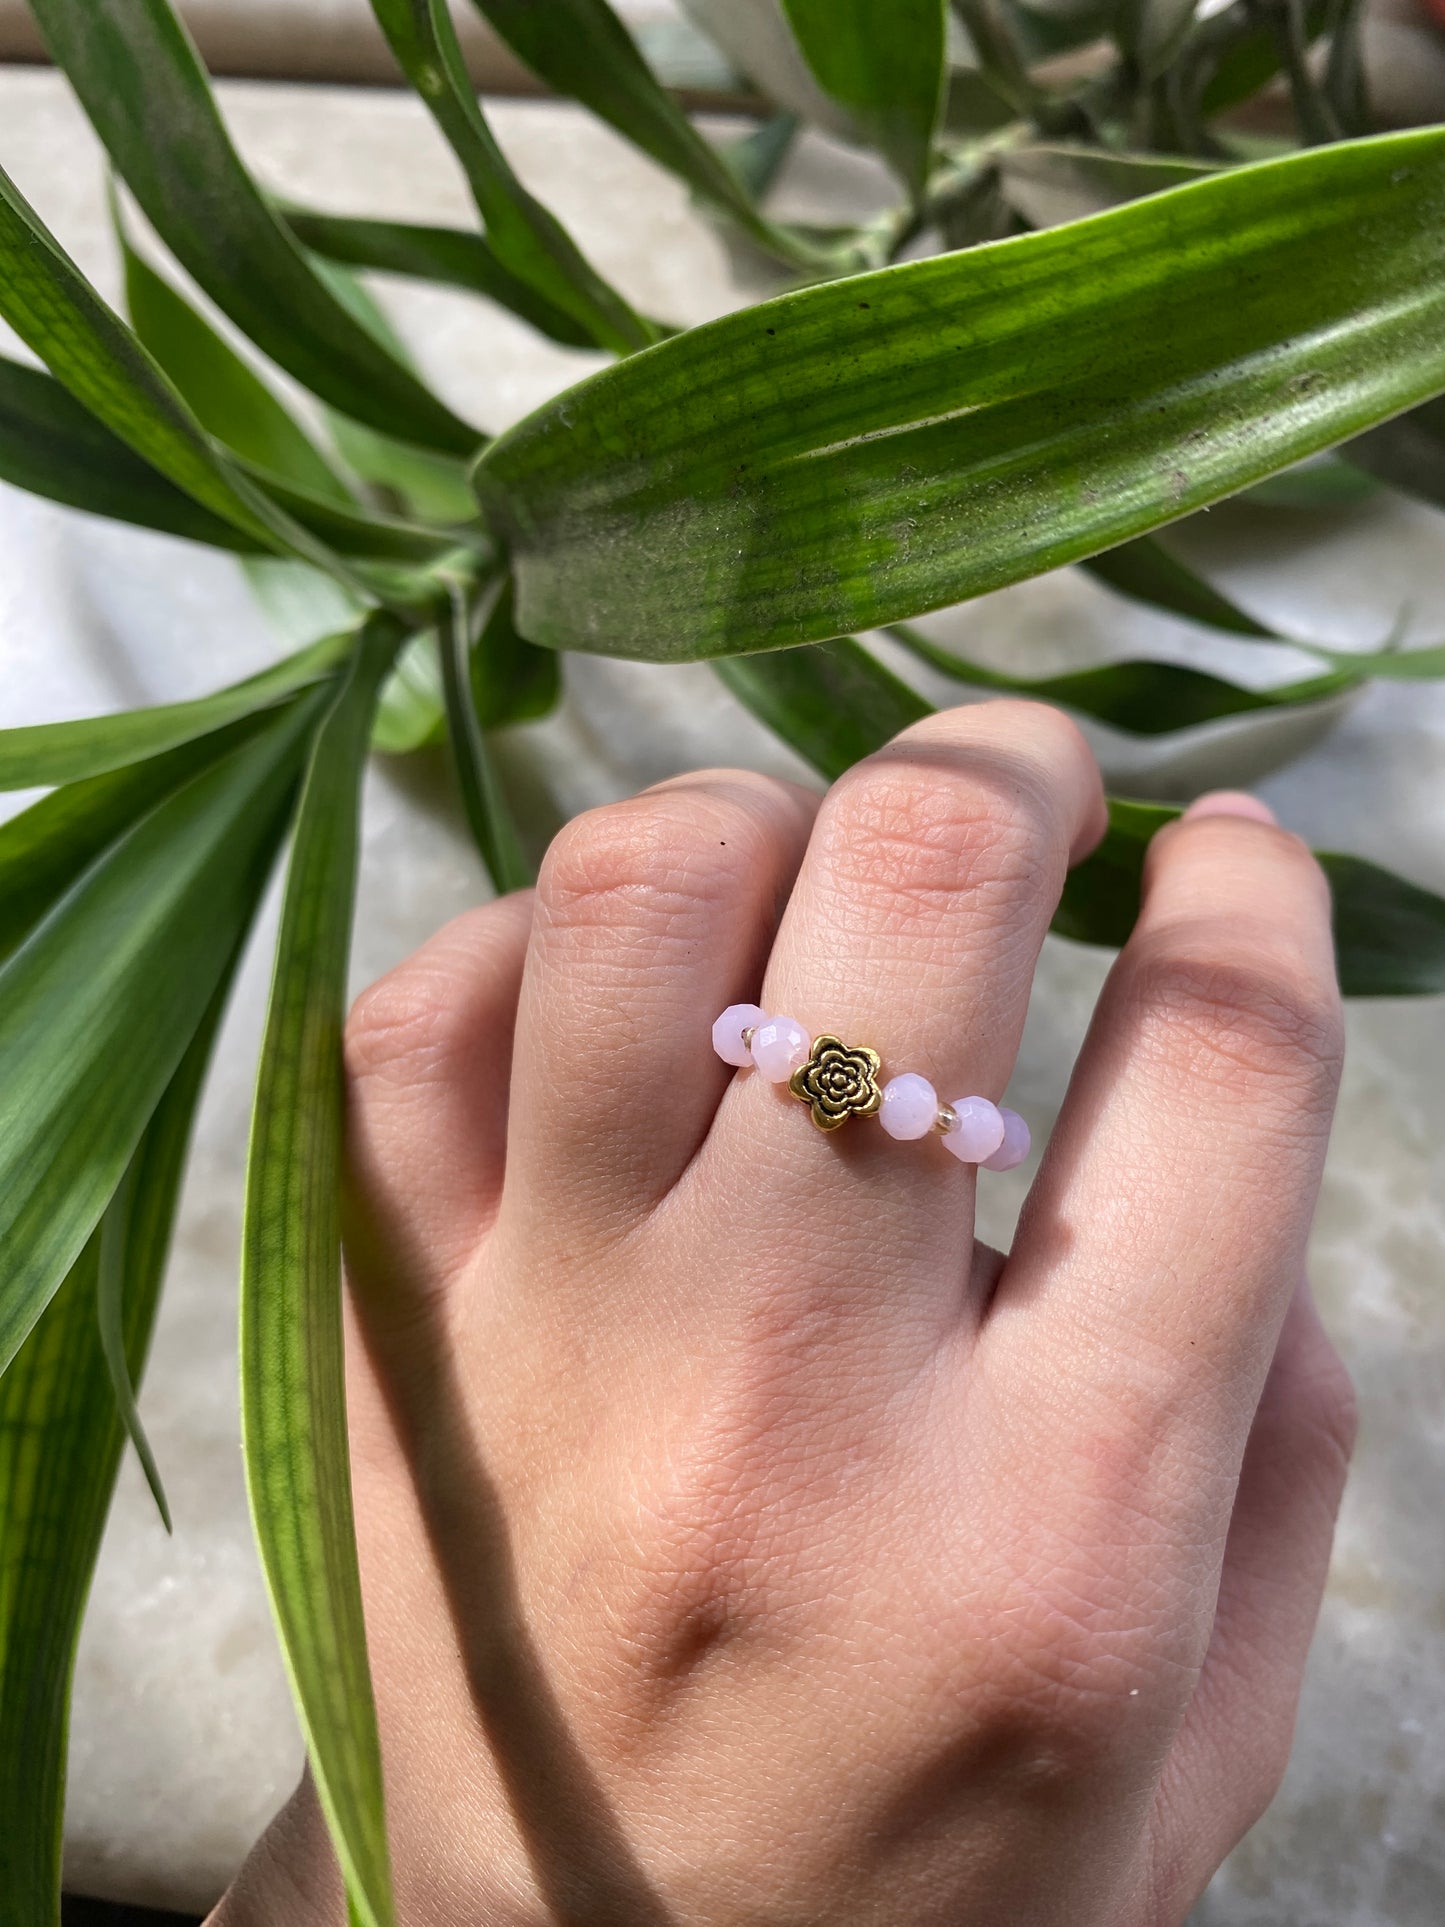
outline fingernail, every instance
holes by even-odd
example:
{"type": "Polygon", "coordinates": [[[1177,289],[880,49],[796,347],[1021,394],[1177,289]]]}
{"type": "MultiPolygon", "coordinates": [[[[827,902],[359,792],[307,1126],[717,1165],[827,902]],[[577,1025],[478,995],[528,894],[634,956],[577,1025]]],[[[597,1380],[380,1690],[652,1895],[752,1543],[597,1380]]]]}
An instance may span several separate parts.
{"type": "Polygon", "coordinates": [[[1233,816],[1272,825],[1278,821],[1266,803],[1246,792],[1224,790],[1205,794],[1190,804],[1183,814],[1186,820],[1210,816],[1233,816]]]}

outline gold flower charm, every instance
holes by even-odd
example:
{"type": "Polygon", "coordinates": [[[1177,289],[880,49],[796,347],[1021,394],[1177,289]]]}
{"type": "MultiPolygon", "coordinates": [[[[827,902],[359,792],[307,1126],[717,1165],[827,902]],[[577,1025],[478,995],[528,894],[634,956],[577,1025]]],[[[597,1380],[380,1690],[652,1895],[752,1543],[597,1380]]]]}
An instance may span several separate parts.
{"type": "Polygon", "coordinates": [[[880,1109],[883,1094],[877,1078],[881,1062],[879,1054],[869,1047],[847,1047],[838,1037],[824,1033],[814,1040],[808,1060],[790,1077],[789,1088],[793,1095],[810,1104],[813,1123],[823,1131],[837,1129],[850,1115],[871,1116],[880,1109]]]}

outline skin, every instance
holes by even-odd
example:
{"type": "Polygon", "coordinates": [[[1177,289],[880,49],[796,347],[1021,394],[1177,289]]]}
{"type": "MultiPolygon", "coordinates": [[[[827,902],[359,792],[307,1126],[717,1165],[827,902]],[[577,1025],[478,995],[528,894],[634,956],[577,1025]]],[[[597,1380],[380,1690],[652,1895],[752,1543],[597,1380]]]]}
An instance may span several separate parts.
{"type": "MultiPolygon", "coordinates": [[[[818,797],[741,770],[685,776],[569,823],[549,851],[537,889],[468,913],[361,998],[350,1019],[349,1392],[362,1573],[383,1741],[401,1922],[641,1927],[1158,1927],[1178,1922],[1280,1783],[1354,1429],[1351,1387],[1303,1285],[1305,1248],[1337,1086],[1342,1038],[1324,880],[1304,846],[1249,798],[1211,798],[1155,839],[1137,931],[1112,970],[1009,1256],[972,1242],[975,1178],[933,1138],[900,1144],[866,1120],[824,1137],[780,1088],[720,1064],[708,1043],[714,1014],[743,999],[882,1050],[887,1069],[921,1069],[941,1091],[1002,1095],[1015,1057],[1037,955],[1067,869],[1105,826],[1099,773],[1073,724],[1044,707],[1002,701],[929,717],[818,797]]],[[[313,1789],[303,1784],[212,1917],[213,1927],[340,1924],[345,1912],[313,1789]]]]}

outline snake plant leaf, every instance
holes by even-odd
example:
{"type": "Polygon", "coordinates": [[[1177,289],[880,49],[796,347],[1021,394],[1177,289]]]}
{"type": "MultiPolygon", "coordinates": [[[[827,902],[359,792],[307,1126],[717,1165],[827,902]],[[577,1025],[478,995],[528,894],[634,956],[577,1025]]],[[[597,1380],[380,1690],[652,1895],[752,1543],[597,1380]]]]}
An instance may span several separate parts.
{"type": "Polygon", "coordinates": [[[101,1219],[98,1234],[96,1297],[97,1327],[116,1411],[134,1449],[166,1534],[173,1533],[172,1516],[155,1456],[140,1414],[126,1346],[125,1317],[129,1231],[139,1153],[128,1168],[101,1219]]]}
{"type": "Polygon", "coordinates": [[[141,762],[58,788],[0,825],[0,962],[12,954],[78,877],[155,805],[270,726],[271,713],[264,710],[141,762]]]}
{"type": "Polygon", "coordinates": [[[167,374],[204,428],[253,468],[290,482],[303,491],[345,507],[355,507],[357,502],[319,448],[255,370],[221,336],[172,283],[135,250],[116,207],[113,220],[122,255],[127,313],[137,336],[167,374]]]}
{"type": "Polygon", "coordinates": [[[91,1235],[218,984],[268,868],[313,714],[305,701],[277,712],[264,730],[170,796],[123,834],[69,890],[0,969],[0,1366],[4,1370],[91,1235]]]}
{"type": "MultiPolygon", "coordinates": [[[[365,481],[404,519],[418,517],[426,523],[476,526],[476,505],[466,485],[466,464],[457,457],[397,440],[322,404],[332,443],[351,471],[365,481]]],[[[314,256],[319,274],[357,321],[406,366],[413,366],[411,354],[385,311],[355,270],[335,260],[314,256]]]]}
{"type": "Polygon", "coordinates": [[[354,1910],[367,1927],[389,1927],[393,1917],[376,1718],[369,1675],[352,1515],[344,1388],[338,1205],[342,1142],[341,1039],[359,836],[360,791],[376,695],[405,632],[387,616],[374,616],[363,633],[363,645],[317,734],[299,806],[258,1080],[247,1179],[241,1298],[241,1395],[244,1454],[254,1527],[312,1769],[354,1910]]]}
{"type": "MultiPolygon", "coordinates": [[[[80,1625],[123,1445],[123,1429],[109,1394],[109,1376],[95,1309],[100,1235],[93,1235],[0,1382],[0,1812],[0,1886],[8,1918],[31,1927],[59,1927],[63,1793],[71,1679],[80,1625]]],[[[140,1378],[160,1291],[194,1114],[231,975],[229,970],[145,1130],[129,1172],[129,1205],[116,1258],[115,1324],[128,1384],[140,1378]]]]}
{"type": "Polygon", "coordinates": [[[303,547],[313,567],[325,556],[329,574],[346,576],[341,556],[384,558],[425,563],[456,543],[459,538],[388,516],[346,508],[330,500],[312,496],[242,462],[229,465],[229,478],[246,491],[246,504],[278,532],[265,539],[221,518],[182,491],[114,434],[49,373],[0,358],[0,477],[39,495],[99,514],[250,555],[303,547]]]}
{"type": "Polygon", "coordinates": [[[1159,735],[1249,713],[1324,700],[1356,686],[1368,677],[1368,669],[1341,668],[1270,689],[1255,690],[1183,665],[1145,660],[1121,661],[1057,675],[1031,678],[1007,674],[971,662],[931,641],[909,625],[894,625],[886,632],[936,670],[964,684],[1024,696],[1068,708],[1115,729],[1138,735],[1159,735]]]}
{"type": "Polygon", "coordinates": [[[479,528],[454,531],[432,528],[408,519],[344,507],[331,499],[314,495],[242,462],[244,473],[291,522],[337,556],[358,562],[366,558],[424,565],[460,545],[485,546],[479,528]]]}
{"type": "Polygon", "coordinates": [[[944,94],[946,35],[946,0],[892,0],[885,13],[875,0],[783,0],[785,14],[811,71],[821,87],[879,147],[917,202],[926,184],[944,94]]]}
{"type": "Polygon", "coordinates": [[[1174,616],[1245,637],[1268,640],[1284,640],[1216,590],[1178,558],[1156,537],[1143,536],[1084,560],[1082,566],[1090,574],[1121,595],[1174,616]]]}
{"type": "MultiPolygon", "coordinates": [[[[138,337],[172,381],[201,424],[231,451],[250,478],[297,523],[342,555],[372,556],[426,562],[448,545],[448,538],[400,519],[365,513],[325,456],[260,377],[175,288],[133,249],[117,211],[114,225],[122,248],[128,309],[138,337]]],[[[414,465],[445,460],[420,448],[409,451],[414,465]]],[[[359,427],[356,434],[380,436],[359,427]]]]}
{"type": "Polygon", "coordinates": [[[354,633],[329,636],[247,679],[200,699],[63,722],[0,730],[0,790],[67,784],[142,760],[219,729],[236,720],[287,701],[303,689],[334,674],[355,645],[354,633]]]}
{"type": "Polygon", "coordinates": [[[553,92],[576,100],[689,186],[704,201],[726,213],[760,245],[789,259],[798,256],[798,243],[762,216],[742,178],[704,139],[654,75],[629,32],[607,0],[550,0],[544,9],[531,0],[474,0],[474,4],[513,52],[553,92]]]}
{"type": "Polygon", "coordinates": [[[471,834],[495,890],[499,893],[528,886],[535,879],[521,846],[518,832],[473,700],[470,669],[474,642],[473,618],[466,597],[457,589],[451,597],[450,619],[442,625],[438,638],[447,731],[458,790],[471,834]]]}
{"type": "Polygon", "coordinates": [[[475,448],[478,435],[359,327],[336,301],[248,174],[224,126],[195,49],[168,0],[35,0],[32,9],[54,60],[66,72],[112,161],[157,232],[193,279],[263,352],[313,392],[350,414],[400,438],[462,455],[475,448]]]}
{"type": "Polygon", "coordinates": [[[286,206],[283,210],[285,222],[304,247],[332,262],[432,282],[482,296],[511,311],[542,334],[564,346],[584,348],[594,346],[594,334],[567,311],[549,301],[532,286],[505,268],[482,234],[464,229],[333,215],[286,206]]]}
{"type": "Polygon", "coordinates": [[[1445,677],[1445,644],[1424,645],[1406,650],[1390,648],[1368,652],[1350,652],[1332,651],[1311,643],[1311,651],[1336,668],[1364,679],[1377,679],[1397,681],[1429,681],[1445,677]]]}
{"type": "Polygon", "coordinates": [[[506,268],[583,326],[595,345],[626,354],[653,341],[653,331],[588,263],[560,223],[522,186],[497,144],[469,81],[446,0],[372,0],[373,10],[405,74],[422,97],[461,164],[486,229],[489,244],[506,268]]]}
{"type": "Polygon", "coordinates": [[[394,669],[382,689],[373,723],[371,747],[385,754],[407,754],[446,740],[446,715],[437,636],[434,632],[413,636],[398,655],[394,669]]]}
{"type": "Polygon", "coordinates": [[[333,411],[328,411],[329,436],[350,471],[370,485],[373,494],[406,522],[439,525],[476,525],[476,504],[468,486],[466,466],[452,459],[396,441],[333,411]]]}
{"type": "Polygon", "coordinates": [[[829,781],[834,780],[859,759],[882,747],[894,734],[931,712],[932,706],[852,638],[842,638],[761,655],[723,659],[712,664],[719,678],[738,700],[829,781]]]}
{"type": "MultiPolygon", "coordinates": [[[[1347,996],[1400,996],[1438,993],[1445,989],[1445,899],[1356,855],[1316,851],[1331,887],[1336,955],[1342,989],[1347,996]]],[[[1125,942],[1137,915],[1144,856],[1152,834],[1178,814],[1175,809],[1120,799],[1110,799],[1108,831],[1098,850],[1070,873],[1053,930],[1077,941],[1116,947],[1125,942]]]]}
{"type": "Polygon", "coordinates": [[[785,162],[795,146],[800,124],[796,115],[787,111],[774,114],[759,122],[744,135],[732,141],[722,152],[728,168],[742,181],[745,191],[756,201],[761,200],[773,186],[785,162]]]}
{"type": "Polygon", "coordinates": [[[593,376],[491,444],[473,474],[486,513],[512,553],[521,632],[543,645],[670,661],[754,651],[881,626],[1100,552],[1233,492],[1445,389],[1445,129],[1347,143],[1223,173],[1073,225],[802,290],[704,326],[593,376]]]}
{"type": "Polygon", "coordinates": [[[471,700],[482,729],[493,729],[539,719],[553,710],[561,693],[561,659],[556,651],[539,648],[522,637],[516,627],[514,587],[508,576],[497,593],[470,656],[471,700]]]}
{"type": "Polygon", "coordinates": [[[257,553],[271,546],[201,505],[128,447],[47,372],[0,357],[0,479],[47,499],[99,515],[236,552],[257,553]]]}
{"type": "Polygon", "coordinates": [[[257,492],[202,429],[174,387],[133,334],[101,300],[8,177],[0,169],[0,314],[78,401],[133,450],[194,499],[266,549],[290,550],[316,561],[313,545],[257,492]]]}

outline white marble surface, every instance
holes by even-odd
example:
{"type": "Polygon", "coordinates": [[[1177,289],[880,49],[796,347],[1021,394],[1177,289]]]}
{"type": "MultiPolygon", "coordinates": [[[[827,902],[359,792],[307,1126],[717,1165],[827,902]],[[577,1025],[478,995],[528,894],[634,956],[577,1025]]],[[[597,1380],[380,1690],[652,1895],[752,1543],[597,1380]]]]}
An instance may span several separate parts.
{"type": "MultiPolygon", "coordinates": [[[[1271,1813],[1230,1862],[1197,1915],[1204,1927],[1436,1927],[1445,1915],[1445,1551],[1439,1500],[1445,1467],[1444,1043],[1438,1002],[1354,1008],[1344,1113],[1332,1154],[1314,1261],[1319,1295],[1359,1379],[1365,1423],[1290,1779],[1271,1813]]],[[[181,1906],[208,1903],[294,1777],[301,1758],[248,1534],[236,1436],[234,1282],[245,1120],[267,971],[262,941],[243,978],[205,1110],[143,1406],[176,1512],[176,1538],[165,1540],[133,1464],[125,1467],[94,1590],[77,1676],[66,1867],[78,1889],[181,1906]]],[[[99,524],[0,489],[0,721],[34,720],[200,691],[264,662],[276,647],[234,565],[180,545],[99,524]]],[[[1303,631],[1368,647],[1411,601],[1418,640],[1445,603],[1445,550],[1439,518],[1389,501],[1328,521],[1221,510],[1194,528],[1190,545],[1240,596],[1303,631]]],[[[563,713],[514,735],[505,753],[543,823],[671,771],[721,757],[797,773],[790,757],[734,706],[707,671],[576,660],[563,713]]],[[[739,299],[735,265],[669,181],[568,109],[499,107],[497,125],[523,172],[637,302],[690,322],[739,299]]],[[[1286,820],[1321,842],[1367,852],[1445,890],[1445,697],[1388,685],[1365,695],[1301,761],[1261,785],[1286,820]]],[[[231,85],[223,98],[242,145],[277,187],[337,208],[464,219],[464,193],[418,109],[401,97],[231,85]]],[[[355,982],[367,981],[481,892],[480,878],[433,769],[378,769],[370,782],[355,982]]],[[[1074,575],[1027,584],[941,621],[971,645],[1037,668],[1148,647],[1247,670],[1270,659],[1156,620],[1074,575]]],[[[398,288],[394,312],[446,394],[494,429],[588,366],[458,296],[398,288]]],[[[113,286],[94,150],[60,82],[40,72],[0,72],[0,156],[96,279],[113,286]]],[[[1039,1127],[1056,1109],[1105,961],[1056,942],[1047,948],[1015,1088],[1039,1127]]],[[[1271,725],[1213,731],[1203,744],[1147,758],[1100,739],[1116,779],[1165,794],[1264,769],[1290,747],[1271,725]]],[[[826,212],[843,178],[865,193],[855,162],[814,149],[793,180],[798,208],[826,212]]],[[[1023,1177],[990,1189],[983,1233],[1005,1240],[1023,1177]]]]}

